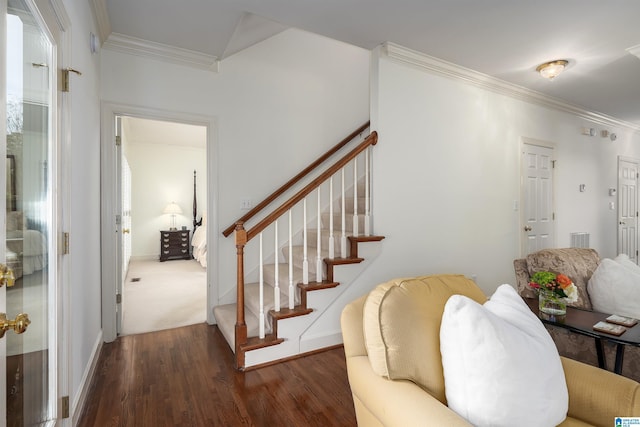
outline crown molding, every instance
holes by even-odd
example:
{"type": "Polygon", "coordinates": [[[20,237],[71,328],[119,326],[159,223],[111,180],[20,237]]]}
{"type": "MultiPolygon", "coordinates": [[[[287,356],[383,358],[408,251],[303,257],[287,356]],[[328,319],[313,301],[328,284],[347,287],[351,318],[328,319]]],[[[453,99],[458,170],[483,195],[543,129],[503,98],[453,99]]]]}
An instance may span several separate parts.
{"type": "Polygon", "coordinates": [[[640,45],[637,45],[626,49],[626,51],[640,59],[640,45]]]}
{"type": "Polygon", "coordinates": [[[574,115],[591,122],[607,126],[613,126],[625,128],[640,133],[640,126],[635,124],[600,113],[588,111],[583,108],[564,101],[496,78],[431,56],[422,53],[387,41],[382,46],[382,54],[395,61],[408,64],[417,67],[430,73],[461,81],[500,94],[574,115]]]}
{"type": "Polygon", "coordinates": [[[90,0],[95,20],[97,25],[98,35],[101,45],[105,42],[111,33],[111,27],[107,9],[106,4],[106,0],[90,0]]]}
{"type": "Polygon", "coordinates": [[[111,33],[105,42],[103,48],[133,55],[196,68],[216,72],[219,70],[219,62],[217,58],[213,56],[190,50],[175,47],[138,38],[132,37],[117,33],[111,33]]]}

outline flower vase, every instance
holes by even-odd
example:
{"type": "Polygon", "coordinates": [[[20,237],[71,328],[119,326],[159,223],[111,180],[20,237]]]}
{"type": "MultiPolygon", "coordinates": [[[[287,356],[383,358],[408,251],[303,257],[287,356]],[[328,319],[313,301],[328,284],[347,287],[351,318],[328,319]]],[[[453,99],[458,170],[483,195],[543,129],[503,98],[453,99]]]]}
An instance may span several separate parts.
{"type": "Polygon", "coordinates": [[[559,296],[555,293],[556,292],[540,289],[539,296],[539,311],[547,314],[554,315],[566,315],[566,299],[559,296]]]}

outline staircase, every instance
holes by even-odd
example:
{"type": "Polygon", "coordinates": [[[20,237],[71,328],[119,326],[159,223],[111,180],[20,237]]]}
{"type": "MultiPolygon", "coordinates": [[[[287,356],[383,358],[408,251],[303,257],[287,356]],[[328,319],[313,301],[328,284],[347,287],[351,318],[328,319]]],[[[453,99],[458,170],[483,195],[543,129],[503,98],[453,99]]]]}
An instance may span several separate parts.
{"type": "MultiPolygon", "coordinates": [[[[235,226],[238,267],[237,303],[215,306],[214,313],[218,326],[236,356],[236,367],[240,370],[269,363],[340,343],[341,337],[307,341],[305,335],[310,329],[339,328],[339,316],[332,312],[341,311],[340,297],[348,288],[349,282],[354,280],[379,252],[381,237],[370,233],[370,197],[369,150],[378,140],[374,131],[355,149],[340,159],[301,190],[247,231],[244,227],[248,218],[241,218],[235,226]],[[252,246],[251,258],[258,257],[257,265],[249,275],[244,271],[245,245],[255,239],[257,248],[252,246]],[[345,177],[353,177],[349,187],[345,182],[345,177]],[[333,191],[337,180],[340,190],[333,191]],[[294,218],[302,218],[297,224],[294,218]]],[[[355,138],[353,134],[347,137],[350,142],[355,138]]]]}

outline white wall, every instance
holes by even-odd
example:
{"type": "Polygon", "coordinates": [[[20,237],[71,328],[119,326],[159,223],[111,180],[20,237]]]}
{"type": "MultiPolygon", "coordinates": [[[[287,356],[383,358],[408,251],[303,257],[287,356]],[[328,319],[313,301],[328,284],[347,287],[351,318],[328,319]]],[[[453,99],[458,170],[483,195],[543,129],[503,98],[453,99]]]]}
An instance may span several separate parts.
{"type": "Polygon", "coordinates": [[[70,254],[68,260],[70,268],[69,283],[63,284],[63,296],[68,292],[70,305],[61,308],[69,313],[70,325],[69,370],[69,395],[73,411],[93,357],[101,336],[100,230],[100,80],[99,55],[92,55],[89,48],[89,33],[97,33],[89,2],[80,0],[62,0],[70,20],[71,52],[65,52],[66,62],[62,67],[72,67],[82,72],[82,76],[71,74],[71,92],[66,96],[69,102],[69,131],[70,145],[64,148],[70,153],[70,164],[62,164],[70,173],[70,183],[68,188],[70,196],[69,224],[70,240],[70,254]]]}
{"type": "Polygon", "coordinates": [[[640,158],[640,136],[624,129],[608,128],[618,134],[618,141],[581,135],[581,126],[603,128],[576,116],[509,97],[456,80],[430,73],[420,68],[383,57],[374,61],[372,96],[372,128],[379,132],[379,141],[374,150],[373,165],[375,232],[386,236],[382,255],[360,280],[361,287],[370,287],[394,277],[441,273],[458,273],[477,276],[478,284],[490,295],[500,283],[515,283],[512,261],[520,255],[519,211],[514,211],[514,201],[520,199],[519,170],[521,137],[554,142],[557,162],[555,173],[556,201],[556,244],[560,247],[569,246],[569,233],[575,231],[591,232],[591,245],[604,257],[616,256],[616,212],[609,210],[608,188],[617,188],[617,155],[640,158]],[[579,192],[579,184],[586,184],[587,192],[579,192]]]}
{"type": "Polygon", "coordinates": [[[175,202],[181,207],[183,214],[176,216],[176,225],[179,229],[183,226],[193,230],[193,173],[195,169],[199,178],[198,199],[198,219],[206,204],[206,181],[206,149],[154,143],[137,143],[128,145],[127,156],[132,172],[132,224],[131,233],[133,258],[158,259],[160,252],[160,231],[169,229],[171,216],[162,213],[168,203],[175,202]]]}
{"type": "MultiPolygon", "coordinates": [[[[242,199],[249,199],[257,203],[369,118],[369,52],[362,49],[302,31],[290,29],[221,61],[219,73],[204,71],[107,50],[102,51],[102,89],[103,101],[216,118],[217,126],[217,147],[209,147],[217,168],[209,178],[209,198],[217,195],[214,212],[209,212],[209,225],[215,224],[212,215],[217,215],[219,230],[214,230],[216,235],[247,211],[240,210],[242,199]]],[[[217,258],[219,268],[211,274],[209,279],[222,295],[232,290],[236,282],[235,248],[233,238],[220,238],[219,248],[211,251],[217,258]]]]}

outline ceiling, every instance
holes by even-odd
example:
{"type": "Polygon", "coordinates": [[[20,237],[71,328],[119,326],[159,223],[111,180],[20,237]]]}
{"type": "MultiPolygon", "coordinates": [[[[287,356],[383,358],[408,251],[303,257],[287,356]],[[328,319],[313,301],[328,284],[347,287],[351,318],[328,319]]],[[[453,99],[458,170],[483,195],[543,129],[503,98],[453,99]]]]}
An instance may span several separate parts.
{"type": "Polygon", "coordinates": [[[322,35],[370,50],[385,42],[391,42],[528,89],[533,90],[592,112],[602,114],[640,128],[640,0],[540,0],[534,1],[492,0],[182,0],[93,0],[106,11],[109,32],[189,50],[223,59],[286,28],[294,27],[322,35]],[[542,78],[535,71],[537,64],[556,59],[568,59],[569,64],[565,72],[551,81],[542,78]]]}
{"type": "Polygon", "coordinates": [[[160,120],[156,120],[124,116],[122,119],[122,129],[125,140],[127,144],[152,144],[175,145],[200,149],[206,149],[206,127],[160,120]]]}

